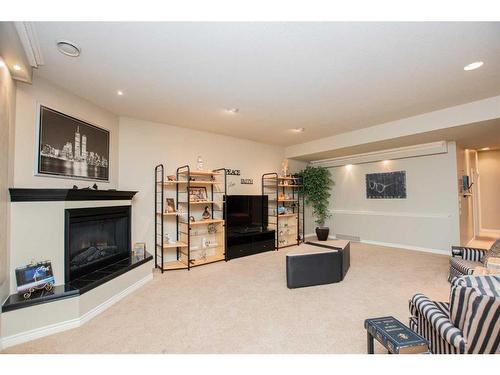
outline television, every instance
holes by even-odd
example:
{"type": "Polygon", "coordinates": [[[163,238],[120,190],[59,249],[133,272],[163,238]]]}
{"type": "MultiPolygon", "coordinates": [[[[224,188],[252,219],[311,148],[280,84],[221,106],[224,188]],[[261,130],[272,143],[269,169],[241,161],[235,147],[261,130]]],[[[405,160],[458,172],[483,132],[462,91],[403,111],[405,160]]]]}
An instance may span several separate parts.
{"type": "Polygon", "coordinates": [[[249,232],[266,230],[268,225],[268,195],[226,195],[226,206],[227,218],[226,223],[228,231],[239,232],[249,232]]]}

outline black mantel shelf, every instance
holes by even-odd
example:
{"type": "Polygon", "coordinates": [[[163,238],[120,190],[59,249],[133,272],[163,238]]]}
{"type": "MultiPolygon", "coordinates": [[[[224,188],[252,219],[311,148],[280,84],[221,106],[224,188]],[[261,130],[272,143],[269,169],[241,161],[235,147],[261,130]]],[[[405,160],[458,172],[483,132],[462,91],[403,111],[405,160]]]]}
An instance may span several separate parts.
{"type": "Polygon", "coordinates": [[[9,188],[10,194],[11,202],[34,202],[57,201],[85,201],[108,200],[131,200],[137,191],[104,190],[84,189],[66,189],[20,188],[9,188]]]}

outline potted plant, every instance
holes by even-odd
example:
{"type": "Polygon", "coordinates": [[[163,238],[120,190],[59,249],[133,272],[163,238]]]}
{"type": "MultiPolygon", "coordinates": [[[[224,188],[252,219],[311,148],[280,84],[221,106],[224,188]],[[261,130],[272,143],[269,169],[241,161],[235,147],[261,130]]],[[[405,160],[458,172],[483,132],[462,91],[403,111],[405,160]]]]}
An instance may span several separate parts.
{"type": "Polygon", "coordinates": [[[328,208],[329,206],[330,188],[334,183],[331,177],[330,171],[327,168],[319,166],[318,167],[308,166],[298,174],[302,181],[304,195],[306,204],[310,204],[313,209],[313,215],[317,224],[316,233],[319,241],[327,241],[329,233],[329,228],[325,226],[325,220],[331,216],[328,208]]]}

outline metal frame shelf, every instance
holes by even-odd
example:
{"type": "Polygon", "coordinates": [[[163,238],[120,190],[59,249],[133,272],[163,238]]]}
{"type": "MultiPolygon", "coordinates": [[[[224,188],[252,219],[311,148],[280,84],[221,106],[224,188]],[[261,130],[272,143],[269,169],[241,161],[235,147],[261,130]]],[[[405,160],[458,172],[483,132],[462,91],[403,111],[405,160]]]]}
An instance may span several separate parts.
{"type": "Polygon", "coordinates": [[[298,245],[304,241],[304,222],[305,218],[304,207],[304,198],[301,187],[302,183],[299,177],[295,176],[280,176],[275,172],[262,174],[262,194],[268,196],[269,204],[269,225],[274,225],[276,230],[275,245],[277,250],[287,247],[298,245]],[[288,220],[294,217],[296,215],[296,225],[285,226],[288,228],[296,228],[296,232],[288,234],[280,234],[281,230],[280,223],[283,219],[288,220]],[[281,241],[283,237],[291,236],[296,235],[295,242],[282,245],[281,241]],[[292,213],[278,214],[279,207],[285,207],[292,210],[292,213]],[[288,196],[291,192],[291,197],[288,196]]]}
{"type": "MultiPolygon", "coordinates": [[[[169,270],[189,269],[194,267],[219,261],[226,260],[227,237],[225,229],[226,209],[227,174],[225,168],[209,171],[192,171],[188,164],[177,168],[175,181],[166,181],[163,163],[155,166],[155,268],[160,269],[162,273],[169,270]],[[210,224],[221,225],[219,238],[221,242],[218,246],[205,248],[215,248],[220,252],[215,256],[205,256],[200,259],[192,259],[191,253],[192,249],[191,235],[193,227],[197,228],[210,224]],[[176,242],[165,244],[165,218],[176,216],[175,229],[176,242]],[[211,207],[211,218],[206,220],[190,220],[194,208],[202,204],[211,207]],[[175,197],[176,213],[165,213],[165,191],[175,187],[175,197]],[[189,192],[191,187],[205,187],[207,191],[207,201],[191,201],[189,192]],[[171,251],[176,248],[175,260],[165,261],[165,251],[171,251]],[[217,177],[223,180],[217,181],[217,177]],[[220,189],[215,188],[220,185],[220,189]],[[211,179],[206,181],[207,177],[211,179]]],[[[206,235],[215,235],[207,231],[206,235]]],[[[195,233],[194,237],[203,236],[195,233]]]]}

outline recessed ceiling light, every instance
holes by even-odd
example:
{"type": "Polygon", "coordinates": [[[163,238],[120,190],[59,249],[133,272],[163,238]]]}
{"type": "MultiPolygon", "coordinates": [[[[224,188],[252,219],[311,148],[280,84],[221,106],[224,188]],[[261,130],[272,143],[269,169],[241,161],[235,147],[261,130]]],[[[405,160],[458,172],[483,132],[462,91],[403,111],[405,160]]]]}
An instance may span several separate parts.
{"type": "Polygon", "coordinates": [[[301,133],[305,131],[305,128],[301,127],[299,128],[297,128],[289,129],[293,132],[297,133],[301,133]]]}
{"type": "Polygon", "coordinates": [[[465,71],[469,71],[477,69],[481,67],[484,63],[482,61],[478,61],[467,65],[463,68],[465,71]]]}
{"type": "Polygon", "coordinates": [[[72,42],[65,40],[61,40],[56,43],[59,52],[67,56],[73,57],[77,57],[80,55],[81,51],[80,47],[76,44],[72,42]]]}
{"type": "Polygon", "coordinates": [[[225,111],[226,113],[231,114],[236,114],[240,111],[239,110],[238,108],[226,108],[225,111]]]}
{"type": "Polygon", "coordinates": [[[20,71],[22,69],[20,65],[16,64],[11,67],[16,71],[20,71]]]}
{"type": "Polygon", "coordinates": [[[123,96],[124,95],[123,91],[119,90],[117,92],[118,97],[119,96],[123,96]]]}

